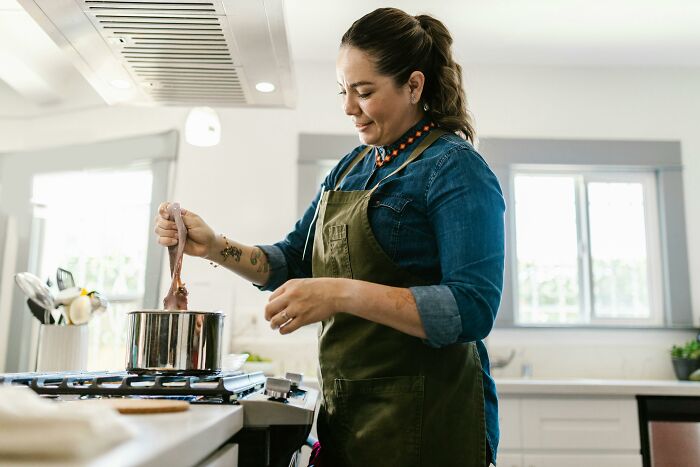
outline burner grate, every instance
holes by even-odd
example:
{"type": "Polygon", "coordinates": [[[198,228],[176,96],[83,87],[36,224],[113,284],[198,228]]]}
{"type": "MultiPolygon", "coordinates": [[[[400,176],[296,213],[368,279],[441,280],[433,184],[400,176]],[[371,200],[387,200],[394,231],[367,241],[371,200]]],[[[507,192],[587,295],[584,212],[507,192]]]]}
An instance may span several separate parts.
{"type": "Polygon", "coordinates": [[[72,395],[94,397],[98,396],[111,397],[181,397],[194,402],[225,403],[233,403],[249,394],[259,392],[264,388],[265,378],[262,372],[252,373],[219,373],[211,375],[173,375],[157,374],[137,375],[124,372],[63,372],[59,373],[28,373],[0,374],[0,384],[11,384],[28,386],[38,394],[53,396],[72,395]]]}

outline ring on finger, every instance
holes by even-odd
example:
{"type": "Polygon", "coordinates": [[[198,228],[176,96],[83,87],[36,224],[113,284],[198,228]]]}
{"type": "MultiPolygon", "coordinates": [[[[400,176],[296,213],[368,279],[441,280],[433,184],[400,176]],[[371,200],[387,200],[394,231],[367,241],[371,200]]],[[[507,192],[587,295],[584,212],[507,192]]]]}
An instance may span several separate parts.
{"type": "Polygon", "coordinates": [[[289,321],[291,319],[288,315],[285,309],[282,313],[282,317],[284,318],[285,322],[289,321]]]}

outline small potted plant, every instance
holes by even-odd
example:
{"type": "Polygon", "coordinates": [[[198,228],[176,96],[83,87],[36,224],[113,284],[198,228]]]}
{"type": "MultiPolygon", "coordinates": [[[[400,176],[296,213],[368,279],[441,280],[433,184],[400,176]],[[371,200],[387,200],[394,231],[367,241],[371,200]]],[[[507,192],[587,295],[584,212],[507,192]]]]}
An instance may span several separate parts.
{"type": "Polygon", "coordinates": [[[700,369],[700,342],[697,340],[691,340],[680,346],[674,345],[671,350],[671,353],[673,365],[676,376],[679,380],[688,380],[691,373],[695,372],[696,370],[700,369]]]}

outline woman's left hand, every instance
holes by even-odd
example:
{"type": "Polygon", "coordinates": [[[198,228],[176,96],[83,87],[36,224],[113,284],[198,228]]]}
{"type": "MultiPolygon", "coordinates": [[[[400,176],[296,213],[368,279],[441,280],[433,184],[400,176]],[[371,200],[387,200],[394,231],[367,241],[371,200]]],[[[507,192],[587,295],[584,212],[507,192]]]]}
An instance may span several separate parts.
{"type": "Polygon", "coordinates": [[[288,334],[305,325],[325,320],[334,315],[337,311],[342,283],[342,279],[322,278],[310,278],[308,279],[291,279],[281,286],[270,296],[269,301],[265,308],[265,319],[269,321],[272,329],[279,329],[280,334],[288,334]]]}

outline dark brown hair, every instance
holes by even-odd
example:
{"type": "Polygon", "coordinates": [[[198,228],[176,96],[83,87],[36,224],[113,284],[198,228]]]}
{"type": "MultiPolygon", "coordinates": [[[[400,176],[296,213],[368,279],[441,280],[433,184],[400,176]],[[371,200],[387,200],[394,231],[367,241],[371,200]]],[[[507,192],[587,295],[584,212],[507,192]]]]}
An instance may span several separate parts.
{"type": "Polygon", "coordinates": [[[475,133],[472,118],[467,108],[466,95],[462,85],[462,68],[452,57],[452,37],[442,22],[428,15],[412,16],[397,8],[379,8],[355,21],[342,38],[341,45],[355,47],[369,54],[373,59],[377,72],[383,75],[392,77],[397,85],[405,85],[413,71],[420,71],[426,76],[422,98],[423,104],[427,104],[427,114],[439,127],[459,134],[474,143],[475,133]]]}

